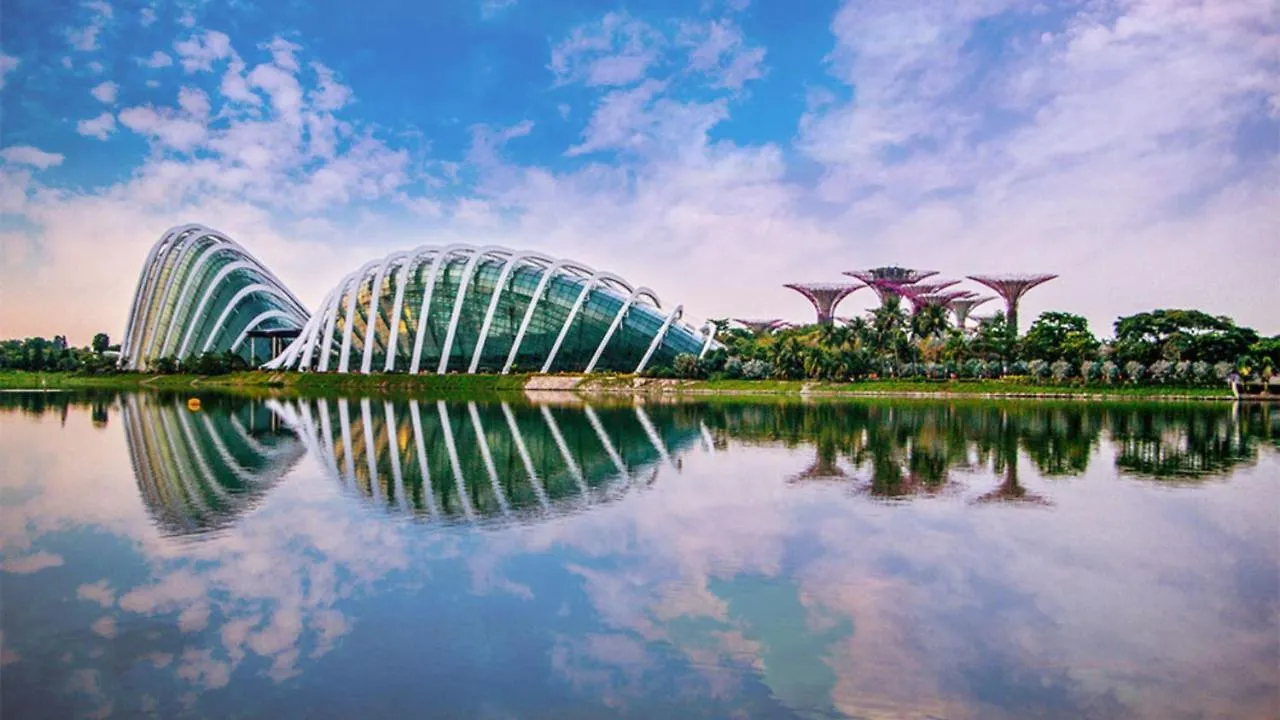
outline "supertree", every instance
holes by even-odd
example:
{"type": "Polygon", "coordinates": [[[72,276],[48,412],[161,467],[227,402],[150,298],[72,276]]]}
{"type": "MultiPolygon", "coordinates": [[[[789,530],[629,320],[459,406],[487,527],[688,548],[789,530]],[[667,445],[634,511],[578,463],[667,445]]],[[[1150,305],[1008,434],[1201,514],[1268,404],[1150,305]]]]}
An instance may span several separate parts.
{"type": "Polygon", "coordinates": [[[924,307],[933,306],[943,306],[950,309],[953,303],[970,295],[965,291],[953,291],[951,292],[942,292],[923,294],[917,294],[908,296],[909,301],[912,303],[914,311],[918,311],[924,307]]]}
{"type": "Polygon", "coordinates": [[[1031,289],[1057,277],[1057,274],[1011,274],[1009,275],[972,275],[968,278],[992,289],[1006,301],[1007,309],[1005,316],[1008,323],[1008,331],[1011,341],[1016,340],[1018,333],[1018,304],[1022,296],[1031,289]]]}
{"type": "Polygon", "coordinates": [[[849,283],[792,283],[783,285],[801,294],[812,303],[817,313],[817,324],[831,324],[836,307],[845,297],[866,286],[849,283]]]}
{"type": "Polygon", "coordinates": [[[924,279],[937,274],[937,271],[912,269],[895,266],[886,266],[863,270],[846,271],[842,274],[856,278],[872,288],[880,298],[883,303],[887,296],[899,294],[891,287],[882,284],[886,282],[892,283],[896,286],[915,284],[924,279]]]}
{"type": "Polygon", "coordinates": [[[958,284],[958,280],[925,283],[903,284],[893,283],[889,281],[881,281],[879,285],[894,294],[906,299],[911,304],[913,313],[928,304],[947,304],[950,300],[969,295],[969,291],[959,291],[943,292],[948,288],[958,284]]]}
{"type": "Polygon", "coordinates": [[[950,306],[955,316],[956,327],[962,330],[966,328],[967,323],[970,314],[973,309],[993,299],[995,296],[988,296],[978,297],[974,295],[969,297],[958,298],[950,302],[950,306]]]}
{"type": "Polygon", "coordinates": [[[733,320],[743,326],[754,334],[758,335],[773,331],[786,324],[785,320],[778,318],[754,319],[734,318],[733,320]]]}

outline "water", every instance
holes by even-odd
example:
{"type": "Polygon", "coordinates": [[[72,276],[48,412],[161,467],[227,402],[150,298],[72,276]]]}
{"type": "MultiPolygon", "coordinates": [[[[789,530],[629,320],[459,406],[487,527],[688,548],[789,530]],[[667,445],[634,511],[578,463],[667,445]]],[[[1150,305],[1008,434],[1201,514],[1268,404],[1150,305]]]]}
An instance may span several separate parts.
{"type": "Polygon", "coordinates": [[[203,398],[200,410],[188,409],[186,395],[0,394],[0,461],[3,639],[0,715],[7,717],[531,717],[1269,718],[1280,714],[1280,410],[1256,405],[1122,405],[893,401],[865,403],[557,404],[203,398]]]}

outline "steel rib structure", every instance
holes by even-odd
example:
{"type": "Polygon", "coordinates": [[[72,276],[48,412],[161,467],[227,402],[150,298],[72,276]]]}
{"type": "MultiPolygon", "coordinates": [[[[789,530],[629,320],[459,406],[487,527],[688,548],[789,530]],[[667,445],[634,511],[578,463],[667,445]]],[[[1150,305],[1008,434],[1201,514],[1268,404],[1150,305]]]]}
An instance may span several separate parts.
{"type": "Polygon", "coordinates": [[[682,307],[664,312],[656,295],[646,287],[634,287],[618,276],[568,260],[500,247],[457,244],[442,247],[426,246],[373,261],[347,276],[330,292],[300,334],[267,368],[349,372],[509,372],[513,370],[549,372],[640,372],[653,364],[668,364],[679,354],[701,355],[708,338],[681,321],[682,307]]]}
{"type": "Polygon", "coordinates": [[[703,355],[717,344],[709,330],[698,331],[682,321],[682,305],[665,312],[653,291],[571,260],[496,246],[424,246],[369,262],[340,281],[324,298],[312,316],[274,274],[232,239],[207,227],[192,224],[172,228],[153,246],[144,264],[127,322],[120,363],[127,369],[146,370],[162,357],[182,362],[208,353],[241,352],[248,338],[265,335],[293,340],[263,368],[347,372],[582,372],[611,371],[639,373],[651,366],[670,363],[679,354],[703,355]]]}
{"type": "Polygon", "coordinates": [[[216,231],[200,225],[192,224],[170,228],[151,249],[140,276],[127,322],[121,350],[121,365],[130,370],[146,369],[158,358],[172,358],[179,361],[203,354],[239,351],[251,331],[289,331],[301,328],[308,319],[307,311],[277,277],[236,242],[216,231]]]}
{"type": "Polygon", "coordinates": [[[678,458],[700,443],[707,449],[708,429],[693,417],[672,406],[557,407],[504,403],[399,402],[341,398],[277,402],[274,409],[284,423],[295,431],[332,479],[386,510],[438,521],[479,522],[538,518],[568,512],[615,499],[635,488],[650,484],[663,467],[678,471],[678,458]]]}

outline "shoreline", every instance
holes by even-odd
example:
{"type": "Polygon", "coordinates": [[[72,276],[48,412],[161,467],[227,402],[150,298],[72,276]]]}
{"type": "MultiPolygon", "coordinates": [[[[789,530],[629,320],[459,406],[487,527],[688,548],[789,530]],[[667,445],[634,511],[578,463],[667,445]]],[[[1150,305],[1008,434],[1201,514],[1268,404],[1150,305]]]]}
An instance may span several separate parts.
{"type": "MultiPolygon", "coordinates": [[[[1016,400],[1031,399],[1094,401],[1236,401],[1228,388],[1202,388],[1135,386],[1039,386],[995,380],[934,381],[872,380],[845,383],[781,380],[671,380],[618,375],[579,376],[571,375],[478,375],[331,374],[251,371],[214,376],[125,373],[95,376],[61,372],[39,373],[10,371],[0,372],[0,389],[15,390],[95,389],[108,390],[210,390],[269,395],[328,395],[355,392],[391,395],[437,395],[560,394],[677,398],[740,397],[783,397],[825,399],[887,398],[1016,400]]],[[[1239,397],[1244,402],[1280,402],[1280,394],[1239,397]]]]}

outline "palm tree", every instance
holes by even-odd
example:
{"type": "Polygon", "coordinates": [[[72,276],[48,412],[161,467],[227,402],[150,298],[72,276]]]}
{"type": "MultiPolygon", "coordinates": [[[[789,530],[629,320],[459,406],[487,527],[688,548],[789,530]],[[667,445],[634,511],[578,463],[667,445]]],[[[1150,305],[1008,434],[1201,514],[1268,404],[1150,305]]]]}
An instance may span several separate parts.
{"type": "Polygon", "coordinates": [[[888,296],[884,303],[871,311],[871,333],[874,349],[878,355],[892,354],[895,359],[901,360],[908,344],[906,331],[907,317],[901,305],[901,300],[896,296],[888,296]]]}
{"type": "Polygon", "coordinates": [[[950,318],[945,306],[937,304],[928,304],[918,309],[911,318],[911,327],[912,333],[916,339],[932,338],[944,335],[950,328],[950,318]]]}

